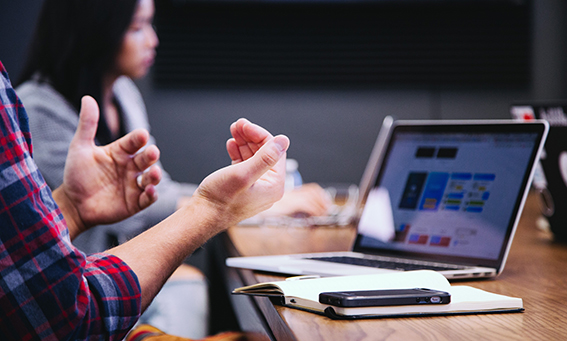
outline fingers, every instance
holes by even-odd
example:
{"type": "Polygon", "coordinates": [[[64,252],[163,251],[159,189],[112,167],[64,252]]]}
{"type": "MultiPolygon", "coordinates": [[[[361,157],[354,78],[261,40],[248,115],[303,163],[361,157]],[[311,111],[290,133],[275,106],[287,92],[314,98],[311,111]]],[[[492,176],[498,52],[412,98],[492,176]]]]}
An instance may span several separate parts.
{"type": "Polygon", "coordinates": [[[151,185],[148,185],[141,194],[139,198],[139,205],[141,209],[144,209],[148,207],[156,201],[157,201],[158,195],[155,186],[151,185]]]}
{"type": "Polygon", "coordinates": [[[268,171],[269,169],[274,167],[279,161],[283,166],[285,171],[285,158],[282,158],[287,150],[289,146],[290,142],[287,136],[283,135],[278,135],[270,140],[263,146],[254,155],[255,162],[254,164],[255,168],[255,172],[262,174],[268,171]]]}
{"type": "MultiPolygon", "coordinates": [[[[136,185],[142,192],[139,197],[139,203],[140,209],[144,209],[154,203],[157,199],[157,192],[155,188],[161,180],[162,176],[162,172],[160,167],[156,165],[152,165],[147,171],[144,171],[135,179],[136,185]]],[[[134,159],[138,161],[138,167],[141,171],[147,168],[146,164],[155,162],[158,159],[148,158],[145,152],[139,153],[134,159]]]]}
{"type": "Polygon", "coordinates": [[[90,96],[84,96],[81,100],[81,107],[79,117],[79,121],[77,129],[74,138],[74,140],[85,143],[94,143],[94,139],[97,131],[99,116],[99,109],[96,101],[90,96]]]}
{"type": "Polygon", "coordinates": [[[138,187],[143,190],[148,186],[154,186],[158,185],[161,180],[162,174],[161,168],[156,165],[154,165],[146,171],[139,175],[137,179],[136,179],[138,187]]]}
{"type": "Polygon", "coordinates": [[[113,143],[112,144],[113,147],[118,148],[122,151],[126,152],[128,154],[134,154],[148,143],[149,139],[149,134],[146,130],[142,129],[137,129],[124,136],[113,143]]]}
{"type": "Polygon", "coordinates": [[[230,158],[231,158],[233,164],[239,162],[244,161],[240,153],[238,145],[234,139],[229,139],[226,144],[226,148],[230,158]]]}
{"type": "MultiPolygon", "coordinates": [[[[241,118],[234,125],[234,132],[238,133],[239,137],[242,137],[245,141],[243,142],[250,142],[258,144],[266,141],[273,136],[267,130],[260,126],[250,122],[247,119],[241,118]]],[[[237,142],[241,142],[237,140],[237,142]]]]}
{"type": "Polygon", "coordinates": [[[154,164],[159,160],[160,154],[158,147],[154,145],[151,145],[146,147],[143,151],[135,155],[133,160],[135,164],[139,171],[143,171],[154,164]]]}
{"type": "Polygon", "coordinates": [[[156,165],[154,165],[145,172],[139,175],[136,180],[137,185],[142,192],[139,197],[139,205],[141,209],[148,207],[156,201],[158,197],[157,191],[155,187],[160,182],[162,175],[161,169],[156,165]]]}
{"type": "Polygon", "coordinates": [[[272,136],[267,130],[242,118],[231,125],[230,129],[232,137],[234,137],[227,142],[227,150],[234,163],[242,161],[252,157],[272,136]]]}
{"type": "MultiPolygon", "coordinates": [[[[237,164],[236,167],[240,168],[241,174],[244,174],[244,178],[248,181],[250,185],[271,169],[274,168],[275,170],[274,174],[283,178],[285,177],[285,153],[289,146],[289,139],[283,135],[279,135],[272,138],[266,143],[250,158],[244,162],[237,164]]],[[[283,179],[282,181],[282,190],[283,188],[283,179]]]]}
{"type": "MultiPolygon", "coordinates": [[[[74,138],[82,142],[94,143],[99,119],[99,108],[97,102],[90,96],[83,96],[81,100],[81,107],[78,126],[74,138]]],[[[149,139],[149,133],[141,128],[130,133],[116,141],[116,143],[110,144],[115,148],[117,146],[127,153],[132,154],[136,153],[141,148],[146,145],[149,139]]]]}

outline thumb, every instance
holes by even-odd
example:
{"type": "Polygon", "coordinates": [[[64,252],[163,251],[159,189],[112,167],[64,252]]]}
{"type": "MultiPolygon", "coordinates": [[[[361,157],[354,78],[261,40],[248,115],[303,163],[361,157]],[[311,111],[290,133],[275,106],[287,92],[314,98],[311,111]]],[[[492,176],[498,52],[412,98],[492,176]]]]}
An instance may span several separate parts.
{"type": "Polygon", "coordinates": [[[75,133],[74,139],[85,142],[93,142],[95,137],[98,125],[99,115],[99,109],[98,105],[96,101],[93,97],[89,96],[83,96],[81,100],[81,107],[79,117],[79,121],[77,129],[75,133]]]}
{"type": "Polygon", "coordinates": [[[290,142],[288,137],[284,135],[278,135],[267,142],[249,159],[234,166],[245,168],[244,172],[246,173],[249,181],[253,183],[272,168],[279,166],[277,170],[285,176],[285,163],[280,161],[285,159],[284,155],[289,146],[290,142]]]}

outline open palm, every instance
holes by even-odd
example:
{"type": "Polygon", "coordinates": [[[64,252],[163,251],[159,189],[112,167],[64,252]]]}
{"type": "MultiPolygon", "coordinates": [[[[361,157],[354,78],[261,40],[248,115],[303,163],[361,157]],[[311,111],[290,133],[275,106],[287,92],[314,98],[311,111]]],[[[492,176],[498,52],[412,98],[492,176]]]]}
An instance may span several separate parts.
{"type": "Polygon", "coordinates": [[[70,145],[65,167],[62,189],[67,197],[73,204],[79,219],[79,229],[83,230],[93,225],[116,222],[126,218],[138,212],[147,207],[157,200],[157,194],[154,186],[158,184],[161,178],[161,170],[156,166],[151,167],[159,158],[159,150],[155,145],[149,146],[141,150],[149,140],[149,133],[144,130],[137,130],[110,144],[102,147],[96,146],[94,142],[99,116],[99,111],[95,100],[88,96],[83,97],[78,128],[70,145]],[[140,175],[141,179],[137,180],[140,175]]]}

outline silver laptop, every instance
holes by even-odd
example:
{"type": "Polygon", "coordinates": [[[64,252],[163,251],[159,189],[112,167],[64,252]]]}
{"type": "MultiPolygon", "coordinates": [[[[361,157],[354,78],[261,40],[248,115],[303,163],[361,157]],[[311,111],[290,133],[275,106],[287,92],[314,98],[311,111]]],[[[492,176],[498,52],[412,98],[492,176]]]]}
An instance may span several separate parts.
{"type": "Polygon", "coordinates": [[[549,127],[545,121],[520,122],[509,120],[396,121],[386,118],[360,184],[360,211],[355,220],[358,235],[350,252],[340,252],[228,258],[225,262],[228,266],[296,275],[348,275],[426,269],[438,271],[450,279],[492,277],[502,272],[532,179],[536,162],[539,158],[549,127]]]}

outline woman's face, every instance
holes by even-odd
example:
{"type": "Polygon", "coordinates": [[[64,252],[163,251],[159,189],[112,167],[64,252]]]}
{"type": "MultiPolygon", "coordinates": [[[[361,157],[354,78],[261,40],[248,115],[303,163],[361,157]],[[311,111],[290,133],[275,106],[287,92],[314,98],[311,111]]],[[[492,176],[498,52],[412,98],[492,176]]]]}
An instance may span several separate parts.
{"type": "Polygon", "coordinates": [[[120,75],[125,75],[134,78],[140,78],[147,74],[148,70],[153,64],[155,56],[155,49],[159,42],[155,31],[152,24],[154,13],[154,4],[153,0],[139,0],[137,7],[129,27],[126,32],[116,60],[116,72],[120,75]]]}

